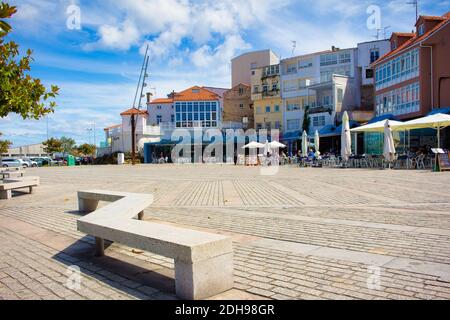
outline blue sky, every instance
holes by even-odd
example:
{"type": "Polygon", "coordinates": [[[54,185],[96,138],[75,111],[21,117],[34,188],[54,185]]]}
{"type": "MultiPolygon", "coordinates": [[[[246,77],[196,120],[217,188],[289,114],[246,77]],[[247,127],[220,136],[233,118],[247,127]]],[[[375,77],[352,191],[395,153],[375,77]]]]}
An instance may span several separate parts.
{"type": "MultiPolygon", "coordinates": [[[[374,40],[375,31],[367,28],[367,8],[371,5],[378,5],[381,9],[381,22],[383,27],[389,27],[388,37],[392,31],[411,31],[415,21],[415,9],[404,0],[338,0],[102,0],[9,0],[11,4],[17,5],[19,12],[12,20],[14,30],[10,38],[20,44],[22,49],[31,48],[34,52],[35,61],[32,67],[32,75],[41,78],[46,85],[55,84],[61,88],[56,112],[48,117],[50,136],[59,137],[63,135],[75,138],[78,143],[94,141],[86,129],[96,127],[97,142],[104,138],[102,127],[120,123],[120,112],[131,107],[145,47],[149,43],[151,56],[149,88],[158,97],[163,97],[173,90],[178,91],[194,85],[229,87],[231,82],[230,69],[230,58],[247,51],[270,48],[283,58],[292,56],[292,40],[298,41],[295,55],[328,49],[333,45],[340,47],[353,47],[359,42],[374,40]],[[81,30],[67,29],[67,8],[71,5],[77,5],[81,11],[81,30]]],[[[32,143],[38,143],[46,139],[47,120],[33,121],[24,121],[12,115],[0,121],[0,131],[16,146],[32,143]]],[[[450,0],[420,0],[420,14],[441,15],[450,10],[450,0]]]]}

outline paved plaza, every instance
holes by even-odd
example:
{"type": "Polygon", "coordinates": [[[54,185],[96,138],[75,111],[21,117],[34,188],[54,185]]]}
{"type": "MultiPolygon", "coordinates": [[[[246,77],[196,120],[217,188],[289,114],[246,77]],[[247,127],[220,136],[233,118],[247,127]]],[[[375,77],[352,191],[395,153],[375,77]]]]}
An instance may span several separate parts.
{"type": "Polygon", "coordinates": [[[154,194],[154,204],[146,209],[144,219],[227,235],[233,237],[235,288],[211,299],[450,299],[450,174],[415,171],[333,169],[282,167],[276,175],[264,176],[258,168],[212,165],[146,165],[133,168],[129,166],[107,166],[40,168],[27,170],[27,175],[41,177],[41,185],[33,195],[15,193],[12,200],[0,202],[0,299],[175,299],[173,260],[112,243],[102,258],[93,257],[94,239],[77,231],[76,221],[80,216],[77,204],[77,190],[95,189],[154,194]],[[74,265],[81,270],[81,285],[73,288],[70,284],[74,265]]]}

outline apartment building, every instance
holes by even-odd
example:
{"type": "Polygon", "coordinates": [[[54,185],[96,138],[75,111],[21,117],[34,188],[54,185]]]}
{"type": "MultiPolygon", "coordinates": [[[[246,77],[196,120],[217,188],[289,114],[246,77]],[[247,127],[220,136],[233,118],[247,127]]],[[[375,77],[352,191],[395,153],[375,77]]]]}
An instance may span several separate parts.
{"type": "Polygon", "coordinates": [[[281,87],[283,118],[283,127],[282,142],[288,146],[288,153],[295,154],[299,147],[297,141],[301,135],[303,130],[303,125],[305,114],[305,107],[309,105],[309,100],[314,102],[315,98],[313,94],[308,97],[308,87],[317,82],[320,77],[319,56],[320,53],[314,53],[310,54],[284,59],[281,63],[281,87]]]}
{"type": "Polygon", "coordinates": [[[283,115],[280,85],[281,78],[280,75],[280,64],[254,69],[251,82],[251,88],[252,92],[251,96],[254,106],[254,112],[255,126],[256,130],[265,129],[269,130],[274,129],[282,130],[283,115]]]}
{"type": "Polygon", "coordinates": [[[423,116],[437,109],[450,106],[450,66],[449,62],[450,52],[449,40],[450,36],[450,12],[441,17],[437,16],[420,16],[416,23],[416,33],[404,33],[394,32],[390,39],[391,51],[372,65],[375,70],[375,92],[376,116],[385,116],[392,115],[404,120],[423,116]]]}
{"type": "Polygon", "coordinates": [[[236,57],[231,60],[232,86],[230,87],[235,87],[241,83],[246,84],[250,84],[253,74],[256,69],[271,65],[275,65],[280,63],[278,56],[270,50],[261,50],[259,51],[248,52],[236,57]]]}
{"type": "Polygon", "coordinates": [[[230,122],[243,123],[243,129],[254,128],[254,116],[253,103],[251,99],[251,86],[247,84],[243,84],[241,83],[229,90],[224,93],[224,97],[223,118],[224,122],[230,122]]]}
{"type": "Polygon", "coordinates": [[[283,104],[283,142],[287,145],[290,153],[295,153],[297,148],[296,141],[302,133],[306,106],[310,107],[307,114],[310,120],[309,134],[313,134],[317,129],[324,137],[338,134],[335,129],[341,121],[343,111],[347,111],[350,115],[351,120],[358,122],[366,122],[374,116],[373,73],[370,64],[389,51],[389,40],[378,40],[358,44],[356,48],[340,49],[333,46],[330,50],[313,53],[285,59],[281,63],[281,92],[283,104]]]}
{"type": "Polygon", "coordinates": [[[307,87],[308,96],[313,98],[309,100],[310,133],[311,134],[317,130],[319,131],[326,126],[337,126],[341,120],[343,112],[357,109],[360,103],[361,96],[359,83],[360,79],[357,69],[357,48],[343,49],[343,50],[333,47],[331,52],[323,53],[319,55],[319,60],[320,78],[314,83],[307,87]]]}

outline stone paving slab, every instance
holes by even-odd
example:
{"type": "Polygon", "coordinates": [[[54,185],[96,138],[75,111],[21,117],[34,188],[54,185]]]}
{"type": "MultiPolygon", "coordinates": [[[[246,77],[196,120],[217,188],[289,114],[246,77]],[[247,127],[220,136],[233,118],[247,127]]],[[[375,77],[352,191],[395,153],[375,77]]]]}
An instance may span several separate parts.
{"type": "Polygon", "coordinates": [[[173,284],[173,262],[169,259],[116,244],[110,245],[104,260],[92,258],[94,239],[77,231],[76,222],[78,218],[76,192],[83,189],[107,189],[125,192],[152,193],[156,202],[144,212],[146,219],[233,236],[236,288],[213,299],[450,299],[450,281],[448,274],[450,263],[450,193],[446,192],[450,181],[450,175],[423,171],[306,169],[294,167],[283,167],[276,176],[261,176],[258,168],[226,166],[188,166],[162,165],[158,166],[108,166],[30,169],[28,174],[41,177],[41,186],[36,194],[19,196],[7,202],[0,201],[0,291],[1,299],[174,299],[173,284]],[[67,269],[71,265],[80,266],[85,285],[80,291],[66,288],[67,269]],[[368,281],[378,265],[380,274],[380,287],[369,289],[368,281]]]}

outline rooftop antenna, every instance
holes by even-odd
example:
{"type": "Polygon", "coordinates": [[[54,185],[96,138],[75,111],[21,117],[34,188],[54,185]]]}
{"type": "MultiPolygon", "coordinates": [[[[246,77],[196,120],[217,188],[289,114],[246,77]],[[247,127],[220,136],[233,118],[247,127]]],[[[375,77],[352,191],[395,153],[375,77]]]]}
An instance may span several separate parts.
{"type": "Polygon", "coordinates": [[[380,33],[381,29],[376,29],[377,34],[373,36],[371,36],[377,40],[379,40],[380,36],[380,33]]]}
{"type": "Polygon", "coordinates": [[[416,14],[416,21],[418,20],[419,16],[419,1],[417,0],[412,0],[411,2],[407,2],[406,4],[413,5],[415,6],[416,14]]]}
{"type": "Polygon", "coordinates": [[[297,45],[297,41],[291,41],[293,46],[292,52],[292,56],[294,56],[295,50],[297,45]]]}

